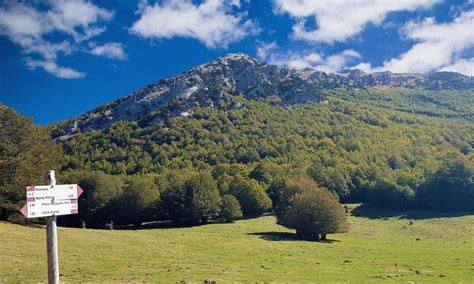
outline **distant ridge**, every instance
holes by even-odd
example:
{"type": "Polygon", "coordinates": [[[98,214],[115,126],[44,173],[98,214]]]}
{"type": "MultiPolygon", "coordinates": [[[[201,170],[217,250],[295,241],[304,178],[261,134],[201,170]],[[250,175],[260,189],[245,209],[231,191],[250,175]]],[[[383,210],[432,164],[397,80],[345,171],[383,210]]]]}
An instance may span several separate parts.
{"type": "MultiPolygon", "coordinates": [[[[95,129],[103,129],[120,120],[139,120],[153,113],[166,111],[166,116],[189,116],[196,107],[216,107],[220,102],[231,103],[231,96],[238,95],[248,99],[275,98],[282,104],[320,103],[324,98],[319,90],[324,89],[346,88],[351,89],[365,89],[381,87],[392,87],[415,88],[434,90],[453,89],[463,90],[474,89],[474,78],[452,72],[437,72],[429,75],[421,74],[402,74],[387,72],[367,73],[358,69],[351,69],[333,73],[328,73],[308,68],[302,69],[292,69],[264,63],[245,54],[239,53],[232,53],[193,68],[180,75],[160,80],[117,100],[99,107],[75,119],[69,120],[61,136],[65,139],[70,135],[80,130],[86,132],[95,129]]],[[[157,115],[150,119],[159,120],[161,116],[157,115]]],[[[232,107],[236,108],[243,107],[236,103],[232,107]]]]}

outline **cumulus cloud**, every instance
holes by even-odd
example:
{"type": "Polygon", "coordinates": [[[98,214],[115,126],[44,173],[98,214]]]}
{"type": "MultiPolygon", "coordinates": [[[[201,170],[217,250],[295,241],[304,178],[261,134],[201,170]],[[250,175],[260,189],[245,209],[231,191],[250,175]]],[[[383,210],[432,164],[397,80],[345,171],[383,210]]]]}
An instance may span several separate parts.
{"type": "Polygon", "coordinates": [[[140,17],[131,27],[131,32],[145,38],[158,38],[156,39],[178,37],[193,38],[199,40],[209,48],[226,48],[229,44],[240,40],[249,35],[254,34],[258,31],[257,25],[250,20],[245,20],[245,13],[232,14],[232,10],[236,8],[240,8],[240,1],[236,0],[206,0],[199,4],[195,4],[190,0],[167,0],[160,4],[150,5],[146,3],[139,4],[139,11],[140,17]]]}
{"type": "Polygon", "coordinates": [[[407,24],[403,30],[403,34],[408,39],[417,41],[408,51],[393,59],[386,61],[381,69],[390,70],[394,72],[411,72],[424,73],[445,68],[454,64],[459,61],[457,65],[464,64],[461,58],[463,53],[474,46],[474,34],[473,30],[474,24],[474,9],[461,14],[451,22],[439,24],[432,18],[428,18],[420,22],[411,22],[407,24]]]}
{"type": "Polygon", "coordinates": [[[92,43],[89,44],[90,48],[91,48],[90,53],[91,53],[97,56],[101,56],[114,59],[125,60],[127,57],[125,51],[124,53],[123,45],[120,43],[115,42],[112,42],[101,45],[96,45],[92,43]]]}
{"type": "Polygon", "coordinates": [[[87,1],[79,0],[53,0],[51,9],[46,13],[46,17],[51,25],[57,30],[72,35],[77,42],[88,39],[105,31],[105,27],[99,27],[94,24],[100,21],[106,21],[111,20],[114,14],[113,12],[99,7],[87,1]]]}
{"type": "Polygon", "coordinates": [[[361,57],[359,53],[352,49],[346,49],[340,53],[327,56],[324,56],[315,52],[306,52],[302,51],[296,52],[295,51],[285,52],[280,51],[277,44],[275,42],[271,43],[263,44],[257,48],[257,56],[261,59],[271,64],[293,68],[310,68],[326,72],[336,72],[345,69],[356,60],[360,59],[361,57]]]}
{"type": "Polygon", "coordinates": [[[374,67],[369,63],[362,63],[356,66],[356,67],[366,71],[389,71],[401,73],[427,73],[439,70],[453,71],[473,76],[474,72],[474,62],[472,58],[467,59],[463,58],[466,53],[474,47],[474,34],[473,30],[474,24],[474,10],[461,12],[452,22],[446,23],[436,23],[435,18],[428,18],[418,22],[408,22],[402,30],[402,34],[406,39],[415,41],[415,43],[409,50],[395,58],[390,59],[384,62],[382,66],[374,67]]]}
{"type": "Polygon", "coordinates": [[[460,59],[454,62],[450,65],[445,66],[440,69],[442,71],[449,71],[461,73],[470,76],[474,76],[474,58],[470,58],[466,59],[460,59]]]}
{"type": "Polygon", "coordinates": [[[429,8],[441,0],[420,0],[402,1],[391,0],[387,1],[383,0],[362,0],[340,1],[289,0],[274,0],[274,10],[278,13],[287,13],[297,21],[293,27],[293,38],[314,42],[320,42],[331,43],[340,41],[344,41],[358,34],[370,23],[379,26],[390,12],[405,11],[413,11],[418,9],[429,8]],[[310,18],[314,20],[317,25],[316,29],[307,29],[307,20],[310,18]]]}
{"type": "Polygon", "coordinates": [[[22,48],[22,52],[28,55],[25,61],[30,69],[40,68],[60,78],[81,78],[85,76],[85,72],[80,72],[68,67],[61,67],[56,63],[58,55],[63,54],[68,55],[82,49],[80,43],[104,32],[106,28],[101,24],[112,19],[114,12],[101,8],[86,0],[51,0],[41,3],[36,1],[28,2],[6,1],[0,8],[0,33],[22,48]],[[33,61],[32,57],[40,58],[33,61]]]}

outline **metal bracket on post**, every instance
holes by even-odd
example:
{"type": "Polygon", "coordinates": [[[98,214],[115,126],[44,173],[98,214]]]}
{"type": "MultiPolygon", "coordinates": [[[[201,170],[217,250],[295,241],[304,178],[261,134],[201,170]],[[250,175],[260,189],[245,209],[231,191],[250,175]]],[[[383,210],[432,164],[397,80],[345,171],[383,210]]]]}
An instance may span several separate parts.
{"type": "MultiPolygon", "coordinates": [[[[57,232],[57,219],[56,215],[51,217],[47,217],[47,228],[46,232],[47,242],[47,249],[48,271],[48,284],[59,284],[59,268],[58,255],[57,232]]],[[[56,185],[55,173],[53,169],[47,172],[45,179],[45,182],[52,186],[56,185]]]]}

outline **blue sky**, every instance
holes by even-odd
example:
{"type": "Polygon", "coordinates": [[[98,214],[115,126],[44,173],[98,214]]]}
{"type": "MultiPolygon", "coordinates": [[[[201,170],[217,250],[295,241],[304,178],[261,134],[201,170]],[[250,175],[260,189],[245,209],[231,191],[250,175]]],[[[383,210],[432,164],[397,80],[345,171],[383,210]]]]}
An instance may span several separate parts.
{"type": "Polygon", "coordinates": [[[33,117],[36,124],[48,124],[79,115],[100,105],[111,101],[159,79],[178,74],[197,65],[231,52],[243,52],[272,64],[297,68],[308,67],[334,73],[347,68],[359,68],[368,72],[382,71],[428,73],[440,70],[448,70],[474,76],[474,1],[406,0],[349,0],[345,1],[289,0],[231,0],[97,1],[74,0],[20,1],[0,0],[0,101],[24,115],[33,117]]]}

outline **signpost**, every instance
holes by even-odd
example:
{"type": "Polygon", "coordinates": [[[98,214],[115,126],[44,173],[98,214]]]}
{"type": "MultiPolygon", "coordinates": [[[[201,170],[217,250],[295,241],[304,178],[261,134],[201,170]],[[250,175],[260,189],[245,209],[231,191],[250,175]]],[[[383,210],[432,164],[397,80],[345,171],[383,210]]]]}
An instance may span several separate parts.
{"type": "Polygon", "coordinates": [[[83,191],[78,184],[74,184],[56,185],[55,174],[53,170],[50,170],[47,175],[46,181],[49,185],[35,186],[27,186],[26,191],[27,201],[20,211],[25,217],[30,218],[47,217],[47,246],[48,268],[48,283],[53,284],[59,284],[59,270],[58,259],[57,236],[57,229],[56,216],[63,215],[78,214],[78,199],[83,191]]]}
{"type": "Polygon", "coordinates": [[[27,202],[20,210],[25,217],[30,218],[54,216],[74,214],[78,213],[77,199],[83,191],[78,184],[67,184],[66,185],[28,186],[26,189],[27,202]]]}

